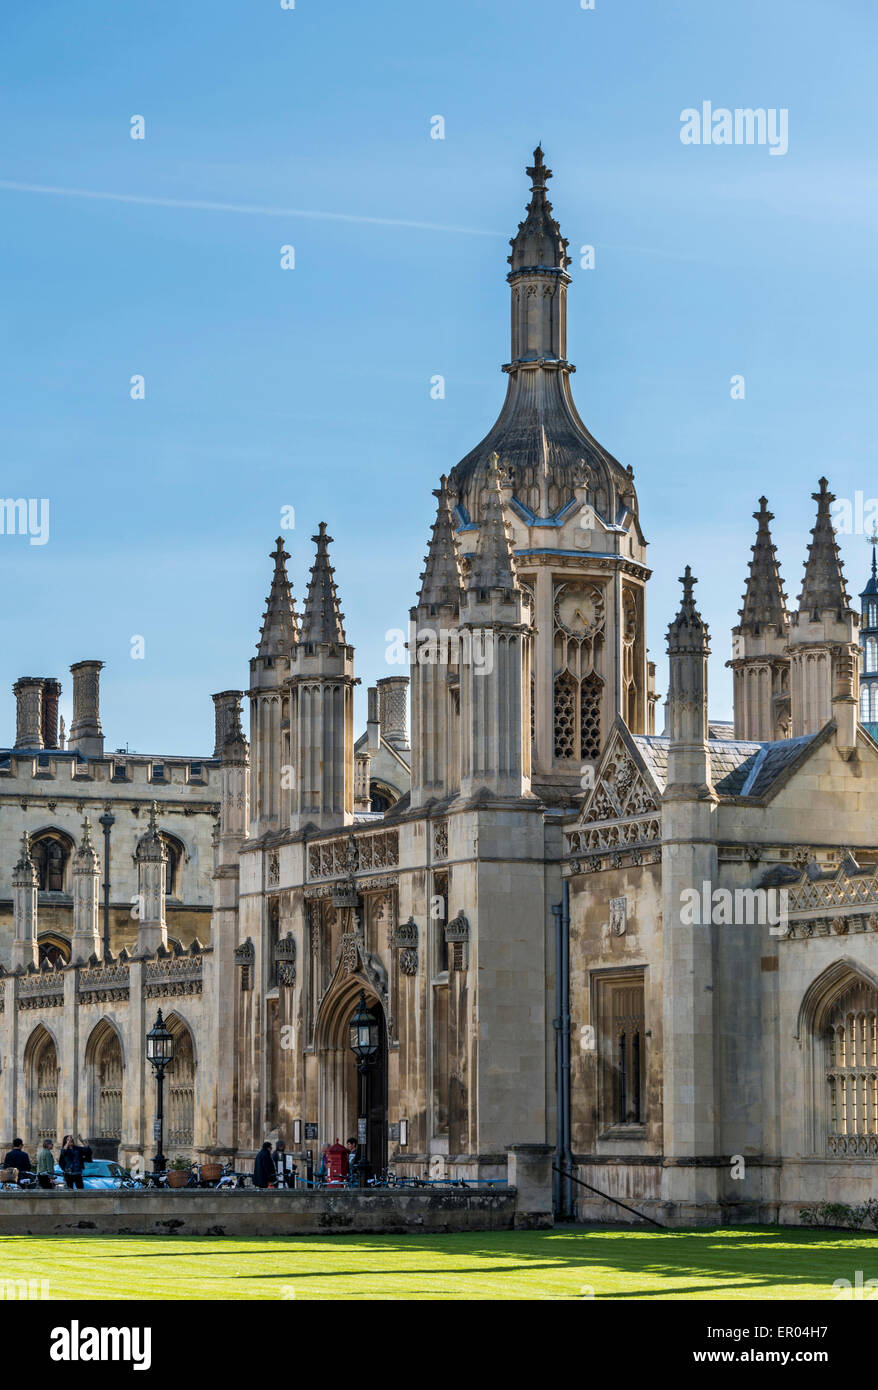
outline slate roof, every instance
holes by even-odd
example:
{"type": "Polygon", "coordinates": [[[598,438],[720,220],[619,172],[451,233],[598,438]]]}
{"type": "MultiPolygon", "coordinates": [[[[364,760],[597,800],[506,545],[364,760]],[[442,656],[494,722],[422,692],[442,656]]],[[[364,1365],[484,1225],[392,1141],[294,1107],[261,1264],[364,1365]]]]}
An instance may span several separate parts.
{"type": "MultiPolygon", "coordinates": [[[[758,798],[764,795],[785,770],[790,767],[816,734],[770,743],[763,743],[721,738],[708,739],[714,788],[721,796],[758,798]]],[[[666,786],[668,753],[670,740],[665,736],[634,735],[634,741],[661,792],[666,786]]]]}

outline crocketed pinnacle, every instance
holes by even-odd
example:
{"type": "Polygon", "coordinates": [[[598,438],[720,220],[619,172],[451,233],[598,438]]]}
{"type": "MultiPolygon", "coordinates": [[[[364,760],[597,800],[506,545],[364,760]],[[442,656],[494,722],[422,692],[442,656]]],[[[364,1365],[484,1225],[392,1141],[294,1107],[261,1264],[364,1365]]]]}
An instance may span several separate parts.
{"type": "Polygon", "coordinates": [[[565,254],[568,242],[561,234],[559,224],[552,216],[552,206],[547,197],[546,181],[552,177],[552,171],[545,166],[542,148],[538,146],[534,152],[534,164],[526,170],[532,181],[532,193],[525,220],[520,223],[516,236],[510,240],[512,251],[508,259],[511,268],[510,275],[523,269],[539,267],[565,270],[571,259],[565,254]]]}
{"type": "Polygon", "coordinates": [[[752,515],[757,521],[756,543],[751,547],[752,554],[742,608],[739,612],[740,623],[736,631],[758,635],[765,627],[773,627],[780,633],[785,632],[789,626],[786,598],[776,557],[776,548],[772,542],[769,523],[775,518],[767,508],[767,500],[764,496],[759,499],[760,510],[752,515]]]}
{"type": "Polygon", "coordinates": [[[519,589],[512,546],[503,513],[497,456],[494,455],[491,461],[478,537],[467,585],[468,590],[483,590],[498,589],[510,591],[519,589]]]}
{"type": "Polygon", "coordinates": [[[270,592],[268,596],[257,650],[260,657],[274,657],[289,656],[298,639],[298,620],[294,607],[290,583],[287,577],[286,562],[290,557],[284,546],[283,538],[278,536],[275,549],[271,554],[275,564],[270,592]]]}
{"type": "Polygon", "coordinates": [[[98,866],[98,857],[91,836],[91,822],[87,815],[82,821],[82,837],[75,858],[78,867],[91,871],[98,866]]]}
{"type": "Polygon", "coordinates": [[[679,611],[668,630],[667,639],[668,655],[688,651],[701,651],[707,654],[709,637],[707,626],[696,608],[693,591],[694,585],[698,582],[687,565],[679,581],[683,587],[683,594],[679,611]]]}
{"type": "Polygon", "coordinates": [[[343,615],[340,610],[334,576],[334,570],[329,560],[328,547],[332,540],[326,533],[326,522],[320,522],[317,536],[311,537],[317,547],[314,565],[311,570],[302,623],[301,638],[303,642],[319,644],[346,644],[346,639],[343,627],[343,615]]]}
{"type": "Polygon", "coordinates": [[[447,475],[442,475],[439,488],[434,493],[438,500],[437,512],[425,561],[425,569],[421,575],[422,582],[418,600],[419,606],[459,605],[462,588],[462,574],[458,548],[455,535],[447,475]]]}
{"type": "Polygon", "coordinates": [[[818,492],[811,495],[818,505],[816,523],[811,532],[812,537],[806,562],[802,590],[798,600],[800,612],[818,618],[823,611],[832,610],[840,615],[850,611],[850,601],[847,593],[840,554],[831,520],[831,505],[836,499],[828,490],[827,479],[820,478],[818,492]]]}

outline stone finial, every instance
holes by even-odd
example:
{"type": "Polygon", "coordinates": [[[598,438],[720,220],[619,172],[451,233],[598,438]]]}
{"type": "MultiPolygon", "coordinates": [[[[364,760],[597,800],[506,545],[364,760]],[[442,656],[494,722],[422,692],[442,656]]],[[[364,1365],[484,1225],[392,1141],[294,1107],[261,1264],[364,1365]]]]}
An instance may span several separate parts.
{"type": "Polygon", "coordinates": [[[275,564],[271,587],[266,603],[257,651],[259,657],[289,656],[298,639],[299,634],[298,619],[293,602],[291,586],[287,576],[286,563],[290,557],[284,546],[283,537],[277,537],[275,550],[270,553],[275,564]]]}
{"type": "Polygon", "coordinates": [[[770,523],[774,518],[767,506],[767,500],[764,496],[759,499],[759,511],[752,513],[757,522],[756,542],[751,548],[752,555],[742,607],[739,611],[740,623],[734,631],[738,633],[745,632],[755,636],[766,628],[774,628],[779,636],[789,630],[789,619],[776,551],[771,538],[770,523]]]}
{"type": "Polygon", "coordinates": [[[697,580],[692,574],[690,566],[687,565],[679,581],[684,589],[679,612],[669,627],[667,637],[669,655],[686,651],[698,651],[708,654],[709,631],[706,624],[696,609],[693,590],[697,580]]]}
{"type": "Polygon", "coordinates": [[[534,162],[526,171],[531,180],[531,199],[527,207],[526,218],[519,225],[517,235],[509,242],[512,250],[508,260],[513,272],[538,267],[565,270],[571,261],[565,252],[569,242],[561,234],[559,224],[552,216],[552,205],[547,198],[547,182],[552,176],[552,170],[545,165],[543,152],[539,144],[534,153],[534,162]]]}
{"type": "Polygon", "coordinates": [[[447,476],[443,475],[440,481],[440,488],[433,493],[438,499],[436,519],[433,525],[418,598],[418,606],[447,606],[459,608],[463,584],[459,552],[456,538],[447,476]]]}
{"type": "Polygon", "coordinates": [[[31,854],[31,842],[28,832],[22,832],[20,844],[20,856],[14,867],[13,883],[17,886],[28,886],[37,882],[37,870],[31,854]]]}
{"type": "Polygon", "coordinates": [[[518,592],[519,588],[511,541],[502,508],[497,455],[491,455],[484,505],[476,547],[467,584],[468,591],[497,589],[518,592]]]}
{"type": "Polygon", "coordinates": [[[149,807],[147,830],[138,842],[135,857],[140,862],[155,860],[163,860],[168,856],[158,828],[157,819],[157,804],[154,800],[149,807]]]}
{"type": "Polygon", "coordinates": [[[831,505],[836,499],[828,489],[827,478],[820,478],[819,491],[812,494],[813,500],[817,502],[817,515],[806,562],[802,590],[799,596],[799,612],[818,619],[825,610],[835,611],[839,618],[851,612],[840,554],[831,520],[831,505]]]}
{"type": "Polygon", "coordinates": [[[75,872],[95,872],[98,868],[98,856],[91,838],[91,823],[89,817],[85,816],[82,823],[82,835],[79,847],[75,856],[75,872]]]}
{"type": "Polygon", "coordinates": [[[308,587],[301,632],[301,640],[308,643],[346,645],[346,640],[334,577],[334,570],[330,562],[328,548],[333,538],[327,535],[326,522],[320,522],[317,535],[311,537],[317,548],[308,587]]]}

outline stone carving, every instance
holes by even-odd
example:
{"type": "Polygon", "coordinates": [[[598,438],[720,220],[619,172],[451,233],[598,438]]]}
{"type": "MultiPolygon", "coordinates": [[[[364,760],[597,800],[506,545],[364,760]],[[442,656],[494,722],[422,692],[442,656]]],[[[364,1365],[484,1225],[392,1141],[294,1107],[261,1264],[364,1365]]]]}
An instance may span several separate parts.
{"type": "Polygon", "coordinates": [[[618,897],[610,900],[609,909],[609,930],[612,935],[621,936],[625,934],[627,929],[627,897],[618,897]]]}
{"type": "Polygon", "coordinates": [[[253,977],[253,967],[255,960],[255,947],[250,936],[244,943],[235,948],[234,955],[235,965],[241,968],[241,991],[248,991],[252,989],[253,977]]]}
{"type": "Polygon", "coordinates": [[[144,997],[149,998],[202,994],[203,965],[201,956],[199,952],[188,956],[174,956],[167,958],[158,958],[147,961],[144,976],[144,997]]]}
{"type": "Polygon", "coordinates": [[[270,888],[279,884],[279,855],[277,851],[273,851],[268,857],[267,874],[267,883],[270,888]]]}
{"type": "Polygon", "coordinates": [[[336,877],[357,872],[398,867],[398,831],[386,831],[340,837],[310,845],[308,853],[308,879],[336,877]]]}
{"type": "Polygon", "coordinates": [[[455,917],[448,921],[445,927],[445,940],[451,948],[449,955],[449,969],[453,971],[465,971],[468,966],[468,955],[470,935],[470,927],[465,914],[461,911],[455,917]]]}
{"type": "Polygon", "coordinates": [[[418,952],[419,930],[414,918],[410,917],[406,922],[398,924],[392,936],[392,945],[399,950],[399,967],[402,973],[408,976],[416,976],[418,969],[418,952]]]}
{"type": "Polygon", "coordinates": [[[275,955],[277,970],[277,984],[282,987],[293,987],[296,982],[296,941],[291,932],[278,941],[275,950],[275,955]]]}
{"type": "Polygon", "coordinates": [[[445,860],[448,856],[448,823],[447,819],[443,819],[435,823],[434,827],[433,850],[434,860],[445,860]]]}

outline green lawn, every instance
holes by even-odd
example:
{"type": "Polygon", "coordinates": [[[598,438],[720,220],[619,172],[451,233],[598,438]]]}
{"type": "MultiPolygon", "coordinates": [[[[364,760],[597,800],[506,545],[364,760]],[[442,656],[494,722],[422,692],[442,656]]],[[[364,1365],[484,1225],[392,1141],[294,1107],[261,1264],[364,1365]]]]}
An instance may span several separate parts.
{"type": "Polygon", "coordinates": [[[755,1227],[667,1231],[574,1227],[551,1231],[413,1236],[352,1236],[230,1239],[215,1237],[0,1237],[2,1279],[46,1279],[48,1298],[243,1299],[618,1299],[835,1299],[834,1279],[878,1278],[878,1236],[755,1227]]]}

